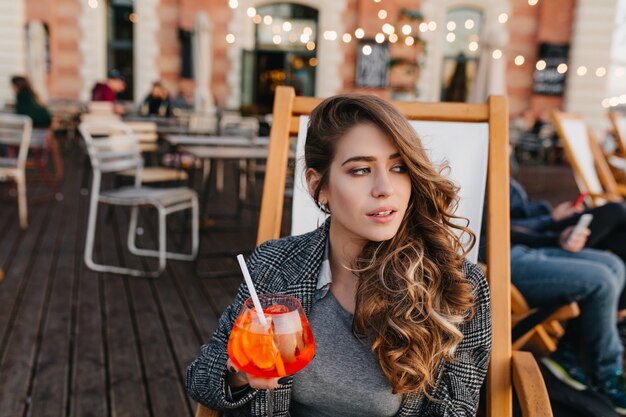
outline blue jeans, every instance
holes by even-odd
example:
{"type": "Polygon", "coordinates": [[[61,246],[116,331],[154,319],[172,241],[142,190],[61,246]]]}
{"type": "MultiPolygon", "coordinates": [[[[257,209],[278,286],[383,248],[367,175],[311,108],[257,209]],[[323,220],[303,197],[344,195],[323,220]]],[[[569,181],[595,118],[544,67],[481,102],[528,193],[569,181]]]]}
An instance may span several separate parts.
{"type": "Polygon", "coordinates": [[[584,249],[577,253],[571,253],[556,247],[548,248],[531,248],[521,245],[514,245],[511,251],[511,264],[512,282],[522,293],[531,307],[551,307],[573,301],[577,301],[580,307],[578,344],[585,355],[584,361],[587,365],[593,379],[602,381],[622,371],[622,360],[623,350],[616,324],[616,316],[619,297],[625,283],[625,267],[619,257],[608,252],[591,249],[584,249]]]}

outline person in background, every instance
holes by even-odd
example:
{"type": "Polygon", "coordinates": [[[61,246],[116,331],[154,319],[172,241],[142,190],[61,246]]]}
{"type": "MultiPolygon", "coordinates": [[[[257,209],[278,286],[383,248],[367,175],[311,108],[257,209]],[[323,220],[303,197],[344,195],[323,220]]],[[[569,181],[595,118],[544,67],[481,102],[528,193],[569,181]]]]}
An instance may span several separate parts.
{"type": "Polygon", "coordinates": [[[272,392],[275,416],[476,416],[481,386],[488,366],[491,349],[491,326],[489,288],[481,268],[465,260],[458,231],[475,238],[470,230],[454,221],[453,209],[458,201],[457,188],[431,163],[415,131],[399,111],[384,99],[372,95],[344,94],[325,99],[311,114],[305,149],[306,177],[309,193],[321,209],[331,217],[314,232],[267,242],[255,249],[248,263],[258,293],[287,293],[299,298],[310,322],[316,345],[316,355],[308,366],[296,374],[278,379],[257,378],[235,367],[227,351],[227,342],[235,320],[249,294],[246,285],[241,285],[235,300],[224,312],[211,341],[201,348],[201,354],[187,369],[186,386],[193,399],[212,408],[226,410],[225,416],[267,416],[267,402],[259,389],[277,388],[272,392]]]}
{"type": "Polygon", "coordinates": [[[171,108],[170,97],[168,92],[161,82],[157,81],[153,83],[151,91],[145,98],[140,108],[140,114],[143,116],[151,116],[168,117],[172,115],[171,108]]]}
{"type": "Polygon", "coordinates": [[[96,83],[92,89],[91,100],[94,101],[105,101],[114,103],[114,113],[121,114],[125,113],[124,107],[116,103],[117,95],[126,89],[126,80],[119,70],[111,70],[106,81],[96,83]]]}
{"type": "Polygon", "coordinates": [[[52,122],[52,118],[50,113],[44,104],[39,98],[32,88],[31,84],[27,78],[22,76],[13,76],[11,79],[12,88],[15,93],[15,113],[17,114],[29,116],[32,120],[33,128],[49,128],[52,122]]]}
{"type": "Polygon", "coordinates": [[[179,83],[179,88],[178,93],[171,103],[173,109],[172,111],[174,115],[178,115],[187,111],[190,111],[194,109],[194,96],[193,85],[187,80],[181,80],[179,83]]]}
{"type": "MultiPolygon", "coordinates": [[[[520,183],[511,178],[510,183],[510,206],[511,226],[513,230],[518,232],[517,239],[518,243],[534,247],[559,247],[564,231],[568,228],[575,225],[583,214],[589,213],[594,216],[589,228],[590,234],[585,244],[585,248],[591,248],[607,250],[615,254],[626,264],[626,205],[620,202],[609,202],[601,206],[587,209],[582,201],[575,205],[572,201],[565,201],[553,207],[546,201],[538,201],[529,199],[526,191],[520,183]]],[[[626,294],[623,294],[620,300],[620,309],[626,308],[626,294]]]]}
{"type": "MultiPolygon", "coordinates": [[[[619,302],[626,280],[625,265],[617,255],[604,250],[609,243],[615,243],[612,234],[626,233],[626,209],[620,204],[609,204],[588,211],[595,216],[589,228],[569,239],[579,217],[585,210],[584,205],[576,206],[569,201],[552,208],[547,202],[530,200],[520,183],[510,179],[511,250],[511,280],[532,308],[551,308],[574,301],[578,302],[581,312],[577,319],[569,321],[565,336],[560,341],[557,350],[548,358],[543,358],[542,362],[553,375],[574,389],[582,390],[588,387],[606,396],[618,413],[626,413],[626,379],[623,368],[623,347],[620,340],[617,325],[619,302]]],[[[481,239],[481,260],[484,260],[485,241],[481,239]]]]}

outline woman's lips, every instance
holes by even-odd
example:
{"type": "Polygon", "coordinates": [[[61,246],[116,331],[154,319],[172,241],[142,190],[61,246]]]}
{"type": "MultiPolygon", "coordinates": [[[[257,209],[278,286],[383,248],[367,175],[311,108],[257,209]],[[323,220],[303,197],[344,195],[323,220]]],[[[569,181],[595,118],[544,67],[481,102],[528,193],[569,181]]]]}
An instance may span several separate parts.
{"type": "Polygon", "coordinates": [[[384,210],[377,210],[373,212],[368,213],[367,216],[371,219],[378,223],[387,223],[389,222],[395,217],[396,211],[392,209],[388,209],[384,210]]]}

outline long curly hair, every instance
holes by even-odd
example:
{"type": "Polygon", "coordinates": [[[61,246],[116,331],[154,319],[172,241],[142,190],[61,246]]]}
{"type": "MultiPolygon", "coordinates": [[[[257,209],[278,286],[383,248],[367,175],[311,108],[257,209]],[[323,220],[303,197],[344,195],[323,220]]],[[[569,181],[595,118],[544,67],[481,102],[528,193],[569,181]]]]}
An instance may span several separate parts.
{"type": "Polygon", "coordinates": [[[336,144],[346,133],[357,125],[370,124],[377,127],[393,141],[407,167],[411,183],[411,195],[405,215],[395,236],[387,241],[366,243],[352,267],[359,279],[357,289],[353,331],[356,336],[372,343],[372,350],[394,393],[422,392],[430,398],[429,392],[436,386],[438,370],[442,361],[453,361],[455,350],[463,338],[460,326],[472,317],[474,303],[473,288],[462,272],[463,259],[475,242],[475,236],[467,227],[467,220],[453,214],[458,204],[457,187],[441,173],[445,166],[438,170],[429,160],[415,131],[402,114],[391,104],[376,96],[357,94],[343,94],[324,100],[311,114],[305,147],[305,164],[321,176],[313,196],[318,205],[320,192],[328,182],[330,165],[335,153],[336,144]],[[462,241],[467,238],[470,244],[464,248],[462,241]]]}

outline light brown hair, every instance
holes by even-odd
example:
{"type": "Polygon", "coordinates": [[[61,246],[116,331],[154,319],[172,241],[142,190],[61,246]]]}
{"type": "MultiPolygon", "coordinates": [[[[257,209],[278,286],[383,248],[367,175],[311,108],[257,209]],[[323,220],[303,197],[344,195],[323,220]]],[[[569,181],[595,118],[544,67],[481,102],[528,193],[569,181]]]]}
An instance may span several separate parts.
{"type": "Polygon", "coordinates": [[[330,165],[334,156],[337,143],[349,131],[358,125],[369,124],[378,128],[393,141],[406,165],[411,182],[411,197],[403,220],[395,236],[387,241],[367,243],[352,267],[359,278],[353,327],[355,335],[372,343],[372,351],[395,393],[423,392],[430,397],[429,391],[436,386],[438,368],[443,361],[454,361],[454,353],[463,336],[458,327],[472,317],[474,304],[473,289],[462,272],[463,258],[469,249],[464,250],[456,230],[470,237],[470,249],[476,238],[467,227],[452,223],[458,217],[453,214],[458,202],[457,187],[437,170],[429,160],[415,131],[399,111],[383,99],[371,95],[344,94],[325,99],[311,114],[305,147],[305,164],[321,176],[313,197],[318,204],[320,191],[328,182],[330,165]]]}

